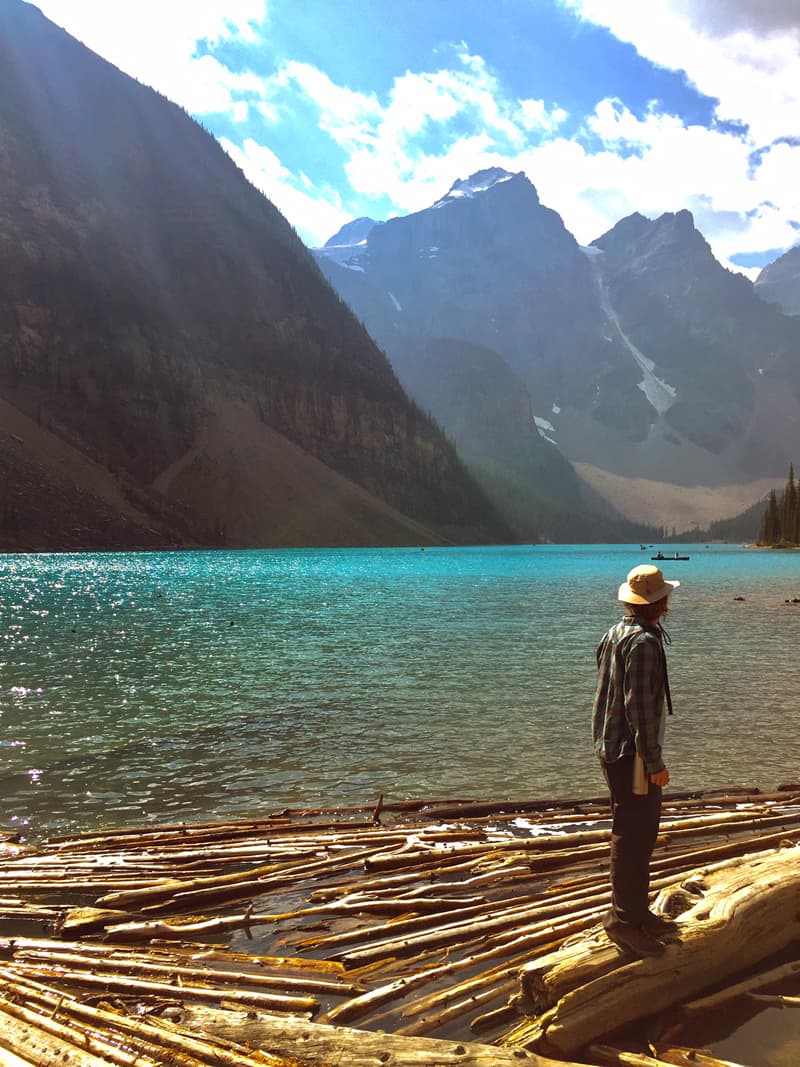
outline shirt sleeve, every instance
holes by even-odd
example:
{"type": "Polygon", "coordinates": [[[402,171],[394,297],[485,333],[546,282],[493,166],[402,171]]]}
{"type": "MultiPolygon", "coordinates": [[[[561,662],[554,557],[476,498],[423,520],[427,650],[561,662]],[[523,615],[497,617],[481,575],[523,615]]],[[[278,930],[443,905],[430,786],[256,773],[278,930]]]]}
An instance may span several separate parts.
{"type": "Polygon", "coordinates": [[[635,743],[637,752],[642,757],[648,774],[657,773],[665,769],[659,738],[661,722],[664,710],[665,674],[663,652],[656,638],[647,637],[633,643],[628,652],[626,665],[624,698],[625,712],[635,743]]]}

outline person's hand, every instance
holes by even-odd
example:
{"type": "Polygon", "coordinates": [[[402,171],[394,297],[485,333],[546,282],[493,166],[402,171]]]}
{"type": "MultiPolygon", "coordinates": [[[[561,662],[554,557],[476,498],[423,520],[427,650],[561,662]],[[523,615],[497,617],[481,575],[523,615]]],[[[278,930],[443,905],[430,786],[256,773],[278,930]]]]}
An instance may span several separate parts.
{"type": "Polygon", "coordinates": [[[650,781],[655,785],[662,788],[669,784],[670,776],[668,769],[665,768],[664,770],[650,774],[649,777],[650,781]]]}

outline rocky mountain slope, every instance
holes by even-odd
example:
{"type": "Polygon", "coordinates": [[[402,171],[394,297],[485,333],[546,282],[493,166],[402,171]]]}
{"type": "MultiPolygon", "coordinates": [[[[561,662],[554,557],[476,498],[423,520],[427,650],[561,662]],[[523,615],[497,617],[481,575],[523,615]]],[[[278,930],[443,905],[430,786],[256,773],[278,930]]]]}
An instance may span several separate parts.
{"type": "MultiPolygon", "coordinates": [[[[316,255],[323,271],[386,352],[408,392],[442,424],[507,519],[521,537],[621,536],[612,511],[584,484],[549,437],[548,428],[559,398],[571,393],[584,406],[593,402],[590,366],[606,358],[616,359],[623,381],[626,367],[623,345],[605,340],[606,317],[598,304],[591,265],[556,213],[540,205],[535,189],[524,175],[491,169],[459,183],[431,209],[359,230],[347,253],[347,232],[340,232],[316,255]]],[[[635,389],[635,376],[629,372],[629,390],[635,389]]]]}
{"type": "Polygon", "coordinates": [[[798,245],[761,270],[754,284],[758,295],[764,300],[778,305],[783,312],[790,315],[800,316],[800,245],[798,245]]]}
{"type": "Polygon", "coordinates": [[[216,142],[180,109],[123,74],[75,41],[21,0],[0,4],[0,467],[5,475],[0,513],[0,546],[22,548],[212,543],[233,545],[395,543],[506,538],[507,529],[437,427],[405,395],[384,355],[330,288],[286,220],[247,181],[216,142]]]}
{"type": "Polygon", "coordinates": [[[712,484],[774,474],[789,461],[795,441],[800,387],[800,323],[760,300],[750,280],[721,268],[686,210],[650,221],[636,214],[622,221],[593,245],[601,252],[595,259],[607,304],[632,351],[641,353],[642,390],[652,409],[640,431],[642,453],[654,471],[686,485],[702,475],[712,484]]]}
{"type": "Polygon", "coordinates": [[[456,183],[447,195],[427,210],[379,224],[363,219],[348,250],[348,233],[340,233],[316,253],[322,269],[382,346],[413,396],[440,419],[476,472],[489,468],[513,481],[514,515],[496,494],[495,500],[518,530],[547,515],[542,501],[582,514],[598,507],[587,486],[624,515],[672,526],[678,498],[684,518],[700,525],[761,497],[772,479],[779,481],[791,458],[800,408],[800,323],[760,299],[749,281],[722,268],[686,211],[652,220],[633,214],[587,248],[580,248],[556,213],[543,206],[527,177],[493,168],[456,183]],[[711,489],[723,512],[711,517],[702,501],[711,489]],[[477,354],[479,347],[484,368],[477,386],[477,354]],[[520,506],[529,516],[520,528],[520,506]]]}

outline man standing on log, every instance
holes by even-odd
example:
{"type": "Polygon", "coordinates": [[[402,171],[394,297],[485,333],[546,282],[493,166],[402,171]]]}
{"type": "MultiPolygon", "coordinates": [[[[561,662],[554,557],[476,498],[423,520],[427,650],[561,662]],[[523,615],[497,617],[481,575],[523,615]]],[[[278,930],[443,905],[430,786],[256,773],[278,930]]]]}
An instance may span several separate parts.
{"type": "Polygon", "coordinates": [[[666,581],[659,567],[643,564],[632,569],[617,596],[627,609],[624,618],[606,633],[597,649],[598,679],[593,712],[593,742],[610,791],[612,812],[611,866],[612,906],[603,923],[610,939],[639,955],[656,955],[664,949],[660,938],[672,928],[672,922],[648,910],[649,864],[658,833],[663,788],[671,780],[662,756],[666,704],[672,713],[661,619],[668,613],[668,597],[679,581],[666,581]]]}

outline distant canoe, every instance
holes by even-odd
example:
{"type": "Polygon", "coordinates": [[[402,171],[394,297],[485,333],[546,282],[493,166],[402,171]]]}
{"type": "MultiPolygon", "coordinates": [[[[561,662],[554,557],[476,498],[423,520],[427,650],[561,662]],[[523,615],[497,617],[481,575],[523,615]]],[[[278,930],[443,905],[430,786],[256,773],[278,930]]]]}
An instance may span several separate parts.
{"type": "Polygon", "coordinates": [[[689,555],[681,556],[676,555],[670,556],[666,555],[658,556],[659,555],[651,557],[651,560],[661,562],[687,561],[691,558],[689,555]]]}

